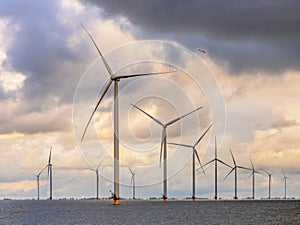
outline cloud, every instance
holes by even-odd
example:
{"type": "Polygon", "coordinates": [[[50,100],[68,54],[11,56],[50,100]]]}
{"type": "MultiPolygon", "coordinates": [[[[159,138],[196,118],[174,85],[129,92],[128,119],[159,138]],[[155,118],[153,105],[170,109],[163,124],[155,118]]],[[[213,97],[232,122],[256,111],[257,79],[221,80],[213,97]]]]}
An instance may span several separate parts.
{"type": "Polygon", "coordinates": [[[107,17],[116,19],[121,16],[127,18],[131,23],[135,24],[144,35],[145,38],[166,38],[175,39],[192,48],[205,47],[210,56],[216,59],[221,63],[228,64],[232,72],[237,73],[251,71],[270,71],[278,74],[290,68],[299,69],[299,46],[298,42],[300,35],[298,25],[300,21],[300,17],[298,12],[299,2],[292,0],[283,3],[268,1],[253,1],[250,3],[238,1],[228,1],[224,2],[216,1],[193,1],[191,0],[183,2],[179,0],[173,1],[161,1],[157,0],[149,2],[132,0],[128,1],[106,1],[82,0],[82,2],[87,2],[98,6],[107,17]]]}
{"type": "Polygon", "coordinates": [[[298,124],[300,123],[295,120],[290,120],[283,119],[279,120],[275,122],[274,121],[271,125],[271,128],[275,128],[279,129],[287,127],[291,127],[293,126],[300,125],[298,124]]]}

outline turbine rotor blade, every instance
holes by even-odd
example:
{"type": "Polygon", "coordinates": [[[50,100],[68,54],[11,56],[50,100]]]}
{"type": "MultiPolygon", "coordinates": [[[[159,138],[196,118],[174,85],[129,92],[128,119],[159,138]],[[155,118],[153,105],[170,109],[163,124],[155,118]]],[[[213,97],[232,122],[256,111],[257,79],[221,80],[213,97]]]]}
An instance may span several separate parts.
{"type": "Polygon", "coordinates": [[[172,124],[185,117],[202,108],[204,107],[200,107],[188,113],[184,114],[184,115],[170,121],[165,125],[168,126],[172,124]]]}
{"type": "Polygon", "coordinates": [[[211,160],[203,165],[202,167],[206,167],[205,166],[210,164],[211,163],[215,161],[215,159],[211,160]]]}
{"type": "Polygon", "coordinates": [[[96,169],[97,171],[99,168],[102,164],[104,160],[104,158],[99,164],[96,169]]]}
{"type": "Polygon", "coordinates": [[[130,167],[128,167],[129,170],[132,175],[134,175],[134,174],[130,167]]]}
{"type": "Polygon", "coordinates": [[[51,145],[49,156],[48,164],[51,164],[51,155],[52,151],[52,147],[51,145]]]}
{"type": "Polygon", "coordinates": [[[47,168],[47,166],[43,168],[37,175],[38,176],[40,176],[43,171],[47,168]]]}
{"type": "Polygon", "coordinates": [[[254,171],[254,166],[252,161],[250,157],[249,159],[251,163],[252,168],[254,171]]]}
{"type": "Polygon", "coordinates": [[[169,142],[171,143],[167,143],[171,145],[181,146],[189,148],[193,148],[194,146],[183,144],[173,143],[169,142]]]}
{"type": "Polygon", "coordinates": [[[202,170],[205,175],[205,172],[201,163],[200,158],[196,149],[194,148],[193,150],[195,154],[200,165],[200,167],[202,170]]]}
{"type": "Polygon", "coordinates": [[[157,123],[162,126],[164,126],[164,124],[160,121],[149,114],[137,106],[133,104],[130,104],[137,109],[145,114],[157,123]]]}
{"type": "Polygon", "coordinates": [[[252,171],[252,169],[241,166],[235,166],[238,168],[252,171]]]}
{"type": "Polygon", "coordinates": [[[217,161],[230,168],[232,168],[232,167],[223,161],[219,159],[216,159],[217,161]]]}
{"type": "Polygon", "coordinates": [[[82,136],[81,141],[83,141],[85,135],[88,127],[92,119],[100,104],[103,98],[107,92],[109,88],[112,83],[112,80],[109,80],[109,81],[106,85],[103,92],[102,93],[94,109],[94,110],[91,115],[85,128],[82,136]]]}
{"type": "Polygon", "coordinates": [[[81,25],[86,32],[96,48],[106,68],[106,69],[110,75],[111,78],[113,75],[113,73],[110,67],[104,57],[100,50],[95,41],[91,35],[82,23],[81,24],[81,25]]]}
{"type": "Polygon", "coordinates": [[[233,155],[231,148],[230,147],[230,151],[233,162],[236,167],[236,162],[233,155]]]}
{"type": "Polygon", "coordinates": [[[151,75],[155,75],[166,74],[176,72],[176,70],[172,70],[172,71],[159,72],[155,72],[143,73],[135,74],[119,75],[114,75],[113,74],[112,79],[116,79],[129,78],[142,76],[151,75]]]}
{"type": "Polygon", "coordinates": [[[224,181],[234,170],[238,167],[233,167],[230,171],[224,178],[224,181]]]}
{"type": "Polygon", "coordinates": [[[162,131],[161,145],[160,154],[160,161],[159,168],[161,168],[162,154],[163,149],[164,145],[164,140],[166,133],[166,128],[164,127],[162,131]]]}
{"type": "Polygon", "coordinates": [[[199,143],[209,130],[212,126],[213,125],[212,123],[200,137],[195,144],[194,147],[196,147],[199,143]]]}
{"type": "Polygon", "coordinates": [[[215,138],[215,159],[217,159],[217,144],[216,135],[215,138]]]}

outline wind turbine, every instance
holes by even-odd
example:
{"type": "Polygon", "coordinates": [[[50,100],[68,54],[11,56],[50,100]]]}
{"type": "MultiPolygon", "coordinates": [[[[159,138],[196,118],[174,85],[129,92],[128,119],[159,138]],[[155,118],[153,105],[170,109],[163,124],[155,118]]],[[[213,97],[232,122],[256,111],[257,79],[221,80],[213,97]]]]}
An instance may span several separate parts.
{"type": "Polygon", "coordinates": [[[268,180],[269,188],[268,187],[269,190],[268,199],[272,198],[271,197],[271,183],[272,173],[269,172],[263,169],[260,170],[264,171],[268,176],[268,180]]]}
{"type": "Polygon", "coordinates": [[[238,167],[240,169],[248,170],[252,170],[251,169],[241,166],[237,165],[232,152],[230,148],[230,150],[231,155],[234,165],[234,166],[225,177],[224,180],[234,171],[235,173],[235,192],[234,199],[238,199],[237,194],[237,171],[238,167]]]}
{"type": "Polygon", "coordinates": [[[39,193],[40,195],[39,188],[39,180],[40,176],[45,169],[47,167],[45,167],[36,175],[35,175],[37,179],[37,191],[38,197],[37,195],[37,200],[39,200],[39,195],[40,197],[39,193]]]}
{"type": "Polygon", "coordinates": [[[287,182],[286,182],[289,177],[286,177],[284,170],[282,169],[283,176],[284,182],[284,189],[285,187],[284,192],[284,199],[286,199],[286,198],[287,194],[286,196],[287,190],[286,192],[287,188],[287,182]]]}
{"type": "Polygon", "coordinates": [[[163,164],[164,162],[163,169],[163,201],[166,202],[167,200],[167,137],[166,133],[167,127],[171,125],[185,117],[198,110],[204,107],[200,107],[190,112],[172,120],[164,124],[159,120],[155,118],[140,108],[132,104],[133,108],[134,107],[145,114],[158,124],[162,126],[163,127],[162,134],[161,142],[160,157],[160,162],[161,164],[162,154],[162,149],[164,149],[163,154],[164,159],[163,164]]]}
{"type": "Polygon", "coordinates": [[[131,169],[129,166],[128,168],[131,174],[131,184],[133,189],[132,190],[133,197],[131,198],[135,199],[135,174],[136,176],[135,171],[131,170],[131,169]]]}
{"type": "Polygon", "coordinates": [[[51,159],[52,147],[51,145],[49,156],[48,164],[46,166],[48,169],[48,176],[50,183],[50,195],[49,200],[52,200],[52,166],[51,159]]]}
{"type": "Polygon", "coordinates": [[[193,202],[195,199],[195,155],[197,158],[199,163],[201,168],[202,168],[204,175],[205,173],[205,171],[203,170],[201,162],[199,156],[197,152],[196,147],[209,130],[211,128],[212,124],[206,129],[206,130],[195,143],[194,145],[179,144],[175,143],[167,143],[173,145],[181,146],[185,147],[190,148],[193,150],[192,159],[192,196],[193,202]]]}
{"type": "Polygon", "coordinates": [[[174,72],[175,71],[162,72],[148,73],[144,73],[124,75],[120,75],[114,74],[112,70],[107,62],[93,38],[86,28],[81,23],[81,25],[93,43],[103,62],[107,71],[110,76],[110,80],[106,84],[94,109],[91,115],[85,128],[82,136],[81,141],[83,141],[85,134],[90,123],[101,102],[108,90],[112,83],[114,82],[114,204],[119,206],[119,198],[120,200],[119,193],[119,115],[118,92],[118,83],[121,79],[125,78],[129,78],[142,76],[147,75],[152,75],[165,74],[174,72]]]}
{"type": "Polygon", "coordinates": [[[249,158],[251,163],[252,169],[251,169],[252,171],[250,177],[252,174],[252,199],[256,198],[255,197],[255,173],[260,173],[259,171],[255,170],[253,163],[251,159],[252,158],[249,158]]]}
{"type": "Polygon", "coordinates": [[[102,164],[104,160],[105,159],[103,159],[96,168],[97,169],[94,169],[90,167],[91,170],[95,171],[96,175],[96,198],[98,201],[99,197],[99,169],[102,164]]]}
{"type": "Polygon", "coordinates": [[[203,165],[204,168],[207,164],[208,165],[213,162],[215,163],[215,194],[214,198],[216,201],[218,197],[217,196],[217,170],[218,172],[217,168],[218,170],[217,163],[219,162],[226,166],[230,168],[232,168],[232,167],[228,165],[228,164],[217,158],[217,146],[216,135],[215,138],[215,158],[203,165]]]}

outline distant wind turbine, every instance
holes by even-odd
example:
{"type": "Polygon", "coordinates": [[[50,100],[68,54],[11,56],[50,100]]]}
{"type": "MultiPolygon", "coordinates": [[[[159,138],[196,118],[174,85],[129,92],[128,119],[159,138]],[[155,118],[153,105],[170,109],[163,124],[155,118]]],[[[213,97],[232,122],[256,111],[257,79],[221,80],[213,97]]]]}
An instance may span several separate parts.
{"type": "Polygon", "coordinates": [[[48,176],[50,183],[49,181],[50,187],[50,195],[49,200],[52,200],[52,166],[51,159],[52,147],[51,145],[49,156],[48,164],[46,166],[48,169],[48,176]]]}
{"type": "Polygon", "coordinates": [[[199,156],[197,152],[196,147],[212,126],[212,123],[206,130],[195,143],[194,145],[179,144],[175,143],[167,143],[173,145],[181,146],[189,148],[192,148],[193,152],[192,157],[192,199],[195,200],[195,155],[197,158],[199,163],[201,168],[202,168],[204,175],[205,173],[205,171],[203,169],[199,156]]]}
{"type": "Polygon", "coordinates": [[[158,124],[163,127],[161,140],[160,157],[160,162],[161,164],[162,154],[162,149],[164,149],[163,154],[164,159],[163,164],[163,201],[167,202],[167,137],[166,130],[167,132],[167,127],[171,125],[185,117],[202,108],[204,107],[200,107],[184,115],[169,121],[170,122],[165,123],[165,124],[160,121],[149,114],[140,108],[135,105],[132,104],[133,108],[134,107],[145,114],[158,124]]]}
{"type": "Polygon", "coordinates": [[[218,170],[217,163],[219,162],[226,166],[230,168],[232,168],[231,166],[221,160],[217,158],[217,146],[216,135],[215,138],[215,155],[214,159],[213,159],[202,166],[205,167],[207,165],[208,165],[213,162],[215,163],[215,194],[214,199],[216,200],[218,199],[217,194],[217,176],[218,170]]]}
{"type": "Polygon", "coordinates": [[[238,199],[237,194],[237,169],[251,170],[252,169],[241,166],[237,165],[232,152],[230,148],[230,150],[231,155],[234,165],[234,166],[225,177],[224,180],[234,171],[235,173],[235,192],[234,199],[238,199]]]}
{"type": "Polygon", "coordinates": [[[131,174],[131,181],[132,191],[133,197],[131,198],[135,199],[135,174],[136,176],[135,171],[133,171],[129,166],[128,168],[131,174]]]}
{"type": "Polygon", "coordinates": [[[174,72],[175,71],[144,73],[124,75],[120,75],[114,74],[112,70],[107,62],[93,38],[86,28],[81,23],[81,25],[86,32],[93,43],[102,60],[104,64],[106,69],[110,76],[110,80],[106,84],[94,109],[89,119],[85,128],[82,136],[81,141],[83,141],[85,134],[90,123],[101,102],[108,90],[112,83],[114,82],[114,204],[118,206],[120,197],[119,196],[119,115],[118,92],[118,83],[121,79],[125,78],[140,77],[138,76],[152,75],[165,74],[174,72]]]}
{"type": "Polygon", "coordinates": [[[46,168],[45,166],[37,175],[35,175],[37,179],[37,200],[39,200],[40,195],[39,184],[39,180],[40,176],[42,173],[46,168]]]}
{"type": "Polygon", "coordinates": [[[252,178],[252,199],[255,199],[255,173],[261,173],[257,170],[255,170],[253,163],[250,157],[250,160],[252,168],[251,170],[253,171],[251,172],[252,178]]]}
{"type": "Polygon", "coordinates": [[[286,176],[284,170],[282,169],[283,176],[284,182],[284,199],[288,198],[287,197],[287,179],[290,178],[286,176]]]}
{"type": "Polygon", "coordinates": [[[272,198],[271,197],[271,185],[272,173],[269,172],[263,169],[260,170],[264,171],[268,176],[268,199],[272,198]]]}
{"type": "Polygon", "coordinates": [[[104,160],[104,158],[98,165],[96,168],[97,169],[89,168],[93,171],[95,171],[96,175],[96,198],[98,201],[99,197],[99,169],[101,166],[104,160]]]}

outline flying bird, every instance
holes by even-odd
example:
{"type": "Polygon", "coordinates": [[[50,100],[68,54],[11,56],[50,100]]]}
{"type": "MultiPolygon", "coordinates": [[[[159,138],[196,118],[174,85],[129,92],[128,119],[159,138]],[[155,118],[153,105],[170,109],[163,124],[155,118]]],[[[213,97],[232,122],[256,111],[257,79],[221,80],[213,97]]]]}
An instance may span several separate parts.
{"type": "Polygon", "coordinates": [[[205,55],[206,51],[199,48],[198,47],[198,51],[204,53],[205,55]]]}

